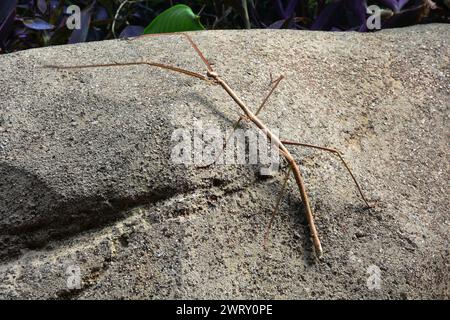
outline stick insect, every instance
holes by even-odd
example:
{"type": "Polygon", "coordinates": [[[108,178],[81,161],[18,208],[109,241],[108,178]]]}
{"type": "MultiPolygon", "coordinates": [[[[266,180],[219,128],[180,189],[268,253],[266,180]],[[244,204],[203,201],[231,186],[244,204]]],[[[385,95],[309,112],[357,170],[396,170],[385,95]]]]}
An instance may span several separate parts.
{"type": "MultiPolygon", "coordinates": [[[[44,67],[59,69],[78,69],[87,68],[110,67],[144,65],[160,68],[176,72],[202,80],[208,83],[222,87],[226,92],[239,107],[243,113],[233,127],[235,130],[241,121],[251,122],[265,134],[271,143],[280,153],[285,159],[289,167],[285,176],[282,190],[278,198],[265,235],[264,243],[267,241],[268,234],[278,208],[289,177],[292,172],[299,190],[309,228],[312,241],[315,253],[318,258],[322,257],[323,252],[317,229],[314,220],[313,214],[299,166],[290,152],[285,145],[298,146],[312,148],[332,153],[336,155],[349,173],[362,199],[368,207],[371,207],[363,193],[361,188],[351,170],[338,150],[331,148],[324,147],[287,140],[282,140],[271,131],[258,116],[268,100],[270,96],[284,77],[282,76],[271,82],[271,89],[260,105],[256,112],[252,112],[229,85],[219,75],[205,57],[202,52],[189,35],[185,33],[175,33],[184,37],[195,51],[206,67],[206,73],[202,74],[170,65],[150,61],[122,62],[103,64],[80,65],[74,66],[48,65],[44,67]]],[[[154,34],[145,36],[159,36],[154,34]]]]}

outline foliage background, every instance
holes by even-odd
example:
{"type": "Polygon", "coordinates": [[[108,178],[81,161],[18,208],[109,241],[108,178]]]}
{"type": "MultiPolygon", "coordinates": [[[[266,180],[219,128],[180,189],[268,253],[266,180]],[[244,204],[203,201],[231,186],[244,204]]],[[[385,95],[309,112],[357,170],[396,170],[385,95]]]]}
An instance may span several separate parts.
{"type": "Polygon", "coordinates": [[[208,29],[276,28],[305,29],[331,31],[347,31],[351,30],[364,32],[368,31],[365,25],[367,17],[366,6],[376,4],[383,8],[382,17],[382,28],[400,27],[419,23],[442,22],[449,22],[450,0],[376,0],[372,1],[358,0],[229,0],[222,1],[210,0],[175,1],[159,0],[132,1],[120,0],[0,0],[0,53],[4,53],[36,47],[109,39],[139,35],[148,24],[163,11],[177,3],[182,3],[190,6],[194,12],[200,15],[203,25],[208,29]],[[67,7],[74,4],[82,9],[81,30],[69,30],[66,26],[66,21],[69,16],[66,12],[67,7]]]}

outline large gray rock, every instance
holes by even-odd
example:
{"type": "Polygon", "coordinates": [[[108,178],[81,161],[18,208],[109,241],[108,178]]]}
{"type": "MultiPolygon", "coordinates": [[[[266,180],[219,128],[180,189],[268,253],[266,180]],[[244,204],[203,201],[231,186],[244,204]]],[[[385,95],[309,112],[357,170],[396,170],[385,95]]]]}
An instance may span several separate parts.
{"type": "Polygon", "coordinates": [[[0,298],[449,298],[448,251],[449,216],[448,185],[449,25],[426,25],[367,34],[262,30],[242,31],[210,31],[191,34],[206,56],[246,103],[255,109],[268,90],[269,74],[286,76],[260,117],[271,127],[279,130],[282,138],[341,149],[368,196],[378,207],[366,211],[349,177],[334,156],[313,150],[291,148],[303,171],[324,250],[323,260],[315,260],[298,191],[292,179],[272,229],[266,251],[261,242],[283,180],[282,171],[270,177],[260,176],[260,165],[218,165],[205,169],[174,164],[170,156],[174,143],[170,137],[177,128],[192,129],[194,120],[228,129],[237,117],[239,109],[220,87],[165,70],[143,66],[76,70],[44,69],[47,64],[71,65],[146,60],[170,64],[200,72],[206,69],[184,38],[173,35],[45,48],[0,56],[0,298]],[[379,269],[380,286],[371,286],[379,269]],[[77,289],[75,280],[79,272],[82,282],[77,289]]]}

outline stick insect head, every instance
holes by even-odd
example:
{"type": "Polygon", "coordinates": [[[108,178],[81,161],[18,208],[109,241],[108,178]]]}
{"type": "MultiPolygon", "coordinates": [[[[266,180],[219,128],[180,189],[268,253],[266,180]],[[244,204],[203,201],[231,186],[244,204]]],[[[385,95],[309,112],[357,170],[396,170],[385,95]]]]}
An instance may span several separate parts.
{"type": "Polygon", "coordinates": [[[216,72],[208,70],[206,74],[208,78],[211,78],[213,80],[217,80],[219,76],[216,72]]]}

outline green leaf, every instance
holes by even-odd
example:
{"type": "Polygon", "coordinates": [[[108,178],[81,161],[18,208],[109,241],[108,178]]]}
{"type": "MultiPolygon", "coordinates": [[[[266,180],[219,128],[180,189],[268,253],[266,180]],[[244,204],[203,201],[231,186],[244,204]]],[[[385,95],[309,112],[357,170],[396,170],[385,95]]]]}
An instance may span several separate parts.
{"type": "Polygon", "coordinates": [[[164,11],[160,14],[145,28],[143,33],[146,34],[167,33],[172,32],[181,32],[186,31],[205,30],[204,26],[200,23],[200,16],[194,14],[191,8],[183,4],[178,4],[164,11]]]}

